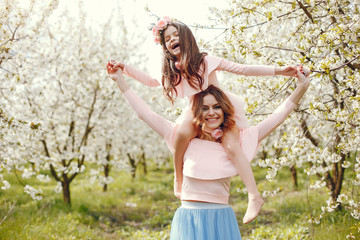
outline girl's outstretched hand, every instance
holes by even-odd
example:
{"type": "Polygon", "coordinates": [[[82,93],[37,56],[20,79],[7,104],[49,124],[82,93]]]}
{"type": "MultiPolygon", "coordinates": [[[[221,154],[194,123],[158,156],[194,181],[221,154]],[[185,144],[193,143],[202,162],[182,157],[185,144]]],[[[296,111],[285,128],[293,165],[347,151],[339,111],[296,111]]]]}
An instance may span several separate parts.
{"type": "Polygon", "coordinates": [[[278,67],[276,68],[275,73],[276,75],[280,75],[293,77],[297,77],[297,66],[293,65],[289,65],[291,66],[278,67]]]}
{"type": "Polygon", "coordinates": [[[280,75],[294,77],[298,77],[298,70],[302,72],[305,76],[308,76],[310,72],[308,68],[302,67],[304,66],[299,64],[295,66],[295,65],[281,67],[277,67],[276,70],[276,75],[280,75]]]}

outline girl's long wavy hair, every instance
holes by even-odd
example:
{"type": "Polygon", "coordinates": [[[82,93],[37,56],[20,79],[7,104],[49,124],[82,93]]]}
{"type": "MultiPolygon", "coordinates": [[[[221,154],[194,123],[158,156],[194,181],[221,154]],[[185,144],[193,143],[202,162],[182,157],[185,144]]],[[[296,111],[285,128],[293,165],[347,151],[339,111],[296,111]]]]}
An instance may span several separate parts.
{"type": "MultiPolygon", "coordinates": [[[[211,134],[207,133],[204,129],[204,120],[202,116],[203,107],[203,103],[204,97],[209,94],[213,95],[219,104],[224,114],[224,121],[220,126],[225,133],[233,128],[235,124],[234,115],[234,108],[231,102],[224,92],[220,89],[214,86],[215,85],[210,85],[207,89],[194,95],[192,106],[192,111],[194,116],[193,123],[194,129],[195,127],[197,137],[207,136],[207,137],[211,138],[211,134]]],[[[217,142],[221,142],[221,139],[218,139],[217,142]]]]}
{"type": "Polygon", "coordinates": [[[179,43],[181,52],[180,69],[175,68],[175,62],[179,60],[175,56],[170,54],[165,45],[164,35],[165,29],[160,33],[162,48],[163,46],[162,82],[164,93],[167,99],[174,103],[178,93],[177,94],[176,86],[179,85],[183,78],[188,82],[191,87],[197,89],[202,90],[203,85],[204,81],[203,73],[205,70],[205,66],[204,57],[208,54],[204,52],[200,52],[198,46],[194,37],[191,31],[188,26],[181,22],[177,21],[173,21],[166,27],[173,26],[177,29],[179,37],[179,43]]]}

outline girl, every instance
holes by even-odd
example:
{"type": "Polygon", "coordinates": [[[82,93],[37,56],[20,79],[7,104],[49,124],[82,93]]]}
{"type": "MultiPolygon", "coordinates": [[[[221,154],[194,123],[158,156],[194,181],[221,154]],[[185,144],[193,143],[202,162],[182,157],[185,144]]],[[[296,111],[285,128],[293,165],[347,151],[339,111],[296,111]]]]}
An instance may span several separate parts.
{"type": "MultiPolygon", "coordinates": [[[[191,31],[188,26],[178,21],[172,20],[167,17],[160,19],[153,29],[153,33],[156,43],[161,43],[163,50],[162,83],[164,94],[171,102],[175,101],[176,97],[188,97],[191,105],[193,95],[205,89],[211,85],[219,86],[216,75],[216,71],[220,70],[248,76],[270,76],[274,75],[295,76],[297,71],[296,66],[283,67],[283,68],[267,66],[251,66],[238,64],[227,61],[223,59],[209,56],[205,52],[200,52],[195,39],[191,31]]],[[[237,147],[239,144],[238,130],[249,127],[244,113],[242,109],[242,101],[234,95],[230,93],[226,93],[235,107],[235,115],[236,125],[222,136],[222,132],[218,129],[211,133],[220,138],[226,152],[235,165],[243,166],[238,169],[238,173],[244,182],[248,192],[248,207],[243,220],[244,223],[249,223],[258,215],[264,202],[257,188],[250,164],[241,155],[237,147]]],[[[193,116],[190,110],[186,110],[178,120],[181,124],[175,136],[174,146],[175,150],[173,154],[175,174],[174,183],[174,195],[181,198],[181,188],[183,180],[182,170],[184,153],[191,139],[195,137],[195,132],[192,124],[193,116]]],[[[142,82],[147,85],[153,87],[160,85],[158,81],[143,73],[131,67],[120,62],[113,61],[109,63],[115,69],[119,67],[125,74],[142,82]]]]}
{"type": "MultiPolygon", "coordinates": [[[[224,148],[220,141],[210,134],[214,130],[220,128],[225,132],[230,131],[234,128],[235,122],[234,114],[235,110],[226,94],[218,88],[212,85],[202,92],[195,95],[193,99],[192,110],[194,117],[194,126],[196,130],[196,138],[192,139],[186,151],[184,159],[182,192],[181,196],[182,204],[177,210],[172,220],[170,239],[189,240],[242,239],[233,209],[228,206],[230,183],[231,177],[236,175],[241,164],[232,164],[225,152],[224,148]]],[[[297,72],[299,81],[295,90],[269,117],[257,125],[238,132],[241,145],[237,145],[240,154],[247,162],[251,161],[256,153],[258,144],[273,130],[282,123],[295,107],[307,89],[310,82],[302,73],[297,72]]],[[[171,150],[174,145],[173,137],[177,129],[176,125],[152,111],[128,86],[120,70],[108,64],[107,68],[109,76],[115,81],[130,105],[142,120],[146,123],[165,139],[171,150]]]]}

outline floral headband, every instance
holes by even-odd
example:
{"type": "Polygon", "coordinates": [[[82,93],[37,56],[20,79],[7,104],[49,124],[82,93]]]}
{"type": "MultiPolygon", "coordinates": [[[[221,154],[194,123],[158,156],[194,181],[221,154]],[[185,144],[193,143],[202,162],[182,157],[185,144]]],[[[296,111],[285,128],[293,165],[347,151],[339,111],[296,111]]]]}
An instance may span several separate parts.
{"type": "Polygon", "coordinates": [[[172,22],[172,20],[167,16],[163,17],[162,17],[152,29],[153,34],[155,43],[160,44],[161,44],[161,37],[160,35],[163,30],[167,28],[168,24],[172,22]]]}

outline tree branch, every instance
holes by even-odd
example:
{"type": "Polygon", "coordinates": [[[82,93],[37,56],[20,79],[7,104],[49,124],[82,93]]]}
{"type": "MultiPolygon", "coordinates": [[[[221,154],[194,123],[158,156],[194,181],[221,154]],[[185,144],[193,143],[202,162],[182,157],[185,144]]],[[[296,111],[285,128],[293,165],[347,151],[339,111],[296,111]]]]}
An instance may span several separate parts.
{"type": "MultiPolygon", "coordinates": [[[[328,72],[334,71],[338,70],[348,65],[349,65],[350,68],[350,64],[354,69],[354,67],[359,68],[360,68],[360,65],[356,64],[351,65],[351,63],[359,58],[360,58],[360,55],[359,55],[355,57],[351,60],[347,62],[346,62],[339,66],[328,70],[330,71],[328,72]]],[[[313,70],[312,72],[323,73],[329,73],[325,71],[317,71],[313,70]]]]}
{"type": "Polygon", "coordinates": [[[277,92],[269,99],[267,103],[266,103],[262,106],[253,112],[251,115],[254,115],[255,114],[262,109],[274,99],[280,92],[285,91],[289,87],[292,82],[292,78],[289,78],[281,87],[278,92],[277,92]]]}
{"type": "Polygon", "coordinates": [[[79,146],[79,150],[83,145],[87,145],[87,139],[89,135],[89,134],[93,128],[94,127],[90,127],[90,122],[92,115],[94,111],[94,107],[97,99],[97,93],[99,89],[99,85],[98,84],[95,90],[93,99],[90,110],[88,116],[87,123],[85,129],[85,131],[83,137],[79,146]]]}
{"type": "MultiPolygon", "coordinates": [[[[62,182],[60,178],[58,176],[52,164],[50,164],[50,170],[52,175],[55,179],[56,181],[61,182],[62,182]]],[[[43,145],[44,148],[45,154],[49,159],[50,157],[50,156],[48,148],[45,140],[44,139],[40,141],[44,144],[43,145]]]]}
{"type": "Polygon", "coordinates": [[[58,176],[52,164],[50,164],[50,170],[53,177],[54,177],[57,182],[63,182],[58,176]]]}
{"type": "Polygon", "coordinates": [[[310,131],[307,125],[306,119],[302,119],[301,123],[301,127],[303,131],[305,137],[309,139],[314,146],[318,147],[319,143],[319,140],[315,138],[311,135],[310,131]]]}
{"type": "Polygon", "coordinates": [[[312,16],[307,9],[307,7],[306,7],[298,0],[297,0],[297,4],[298,3],[300,7],[311,21],[313,24],[314,22],[313,18],[312,16]]]}
{"type": "Polygon", "coordinates": [[[11,213],[13,211],[15,204],[16,206],[16,200],[11,206],[10,204],[10,209],[9,210],[2,220],[1,220],[0,225],[1,227],[1,225],[7,218],[11,213]]]}
{"type": "Polygon", "coordinates": [[[269,48],[271,49],[282,50],[287,51],[296,52],[300,53],[300,51],[293,50],[293,49],[284,48],[269,46],[264,46],[259,49],[265,48],[269,48]]]}

